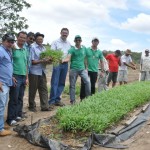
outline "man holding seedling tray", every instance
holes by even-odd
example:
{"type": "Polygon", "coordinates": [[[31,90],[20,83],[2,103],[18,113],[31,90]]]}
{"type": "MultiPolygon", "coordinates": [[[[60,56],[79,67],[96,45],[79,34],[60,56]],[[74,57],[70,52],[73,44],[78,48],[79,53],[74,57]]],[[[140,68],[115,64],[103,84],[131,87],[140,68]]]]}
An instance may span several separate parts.
{"type": "MultiPolygon", "coordinates": [[[[66,78],[68,70],[68,62],[63,62],[65,63],[60,63],[59,65],[55,65],[53,66],[53,70],[51,80],[51,86],[50,95],[49,104],[52,108],[54,105],[59,106],[64,106],[64,103],[61,102],[61,95],[64,89],[65,85],[66,78]]],[[[55,41],[51,44],[51,49],[53,50],[62,51],[64,55],[63,57],[66,57],[69,49],[71,48],[71,44],[70,43],[67,39],[67,38],[69,34],[69,30],[66,28],[62,28],[60,34],[61,34],[60,38],[55,41]]]]}

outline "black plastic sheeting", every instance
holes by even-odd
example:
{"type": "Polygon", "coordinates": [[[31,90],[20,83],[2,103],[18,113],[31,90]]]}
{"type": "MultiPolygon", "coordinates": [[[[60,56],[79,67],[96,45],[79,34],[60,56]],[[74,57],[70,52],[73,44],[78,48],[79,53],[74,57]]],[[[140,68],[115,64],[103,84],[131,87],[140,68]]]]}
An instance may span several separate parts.
{"type": "MultiPolygon", "coordinates": [[[[129,125],[121,130],[116,134],[98,134],[92,133],[90,137],[88,139],[83,148],[80,148],[80,150],[89,150],[91,149],[93,144],[109,148],[122,149],[128,148],[126,147],[128,146],[122,145],[119,143],[128,139],[134,135],[144,124],[146,121],[150,119],[150,106],[149,106],[144,113],[140,113],[136,119],[129,125]]],[[[43,120],[39,120],[39,121],[33,124],[28,126],[26,125],[20,125],[13,129],[19,134],[19,136],[23,137],[29,141],[31,143],[35,145],[50,149],[51,150],[70,150],[75,149],[55,140],[49,139],[41,135],[38,130],[39,127],[44,124],[50,124],[51,118],[50,118],[43,120]]]]}

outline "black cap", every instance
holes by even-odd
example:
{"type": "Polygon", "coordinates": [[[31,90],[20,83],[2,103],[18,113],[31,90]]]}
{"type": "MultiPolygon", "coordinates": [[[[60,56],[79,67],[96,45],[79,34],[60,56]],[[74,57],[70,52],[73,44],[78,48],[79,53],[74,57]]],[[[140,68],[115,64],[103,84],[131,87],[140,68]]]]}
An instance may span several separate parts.
{"type": "Polygon", "coordinates": [[[44,39],[44,34],[42,34],[39,32],[38,31],[35,35],[35,38],[39,37],[37,36],[42,36],[44,39]]]}
{"type": "Polygon", "coordinates": [[[6,41],[4,40],[11,41],[16,41],[15,38],[15,36],[13,34],[9,33],[5,34],[2,38],[2,41],[6,41]]]}

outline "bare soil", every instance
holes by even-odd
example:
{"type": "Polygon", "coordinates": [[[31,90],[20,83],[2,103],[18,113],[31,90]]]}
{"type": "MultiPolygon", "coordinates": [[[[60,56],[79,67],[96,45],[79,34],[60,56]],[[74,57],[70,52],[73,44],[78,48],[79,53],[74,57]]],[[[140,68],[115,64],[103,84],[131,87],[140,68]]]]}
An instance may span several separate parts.
{"type": "MultiPolygon", "coordinates": [[[[53,133],[51,136],[56,139],[61,140],[67,144],[76,147],[76,146],[81,147],[84,145],[84,142],[90,133],[80,133],[76,134],[70,133],[65,133],[58,128],[53,127],[51,128],[56,130],[51,131],[49,126],[48,126],[46,127],[40,128],[40,132],[48,136],[49,136],[49,133],[53,133]]],[[[25,139],[20,137],[14,132],[12,127],[9,129],[12,130],[12,135],[4,137],[0,137],[0,150],[43,150],[45,149],[31,144],[26,140],[25,139]]],[[[124,142],[125,145],[126,143],[129,147],[128,150],[150,150],[150,119],[143,127],[143,128],[139,131],[130,139],[124,142]]],[[[40,104],[38,94],[37,94],[36,98],[37,110],[39,110],[35,113],[28,111],[28,91],[26,90],[24,98],[24,109],[27,113],[25,114],[29,117],[27,119],[19,123],[21,124],[25,124],[30,125],[31,123],[31,118],[33,118],[32,122],[36,122],[40,119],[46,118],[52,116],[54,116],[58,107],[55,107],[53,111],[47,112],[41,112],[40,109],[40,104]]],[[[133,71],[134,70],[129,70],[129,82],[131,82],[135,81],[139,79],[139,70],[133,71]]],[[[142,108],[137,108],[127,116],[124,120],[120,121],[120,122],[117,126],[121,124],[136,113],[142,108]]],[[[65,95],[62,96],[62,101],[67,105],[69,105],[69,97],[65,95]]],[[[112,150],[110,149],[101,147],[94,145],[92,149],[95,150],[112,150]]],[[[47,75],[48,79],[48,87],[51,74],[50,73],[47,75]]],[[[54,118],[53,123],[53,125],[56,124],[57,126],[57,122],[54,118]]],[[[6,118],[7,112],[5,112],[5,120],[6,118]]],[[[67,82],[68,84],[68,79],[67,82]]]]}

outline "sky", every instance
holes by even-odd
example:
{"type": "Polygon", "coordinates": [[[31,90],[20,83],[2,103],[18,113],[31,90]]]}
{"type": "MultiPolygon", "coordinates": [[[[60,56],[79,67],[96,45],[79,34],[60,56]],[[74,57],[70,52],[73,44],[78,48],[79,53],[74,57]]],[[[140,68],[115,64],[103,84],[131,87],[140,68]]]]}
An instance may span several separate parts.
{"type": "Polygon", "coordinates": [[[91,41],[93,37],[99,38],[100,42],[98,47],[102,50],[111,50],[113,51],[118,49],[123,50],[130,49],[136,52],[141,52],[150,47],[150,1],[146,0],[52,0],[25,0],[32,5],[30,9],[24,9],[20,16],[26,17],[29,28],[25,31],[39,32],[45,35],[44,41],[45,45],[47,43],[51,44],[52,42],[60,37],[60,31],[63,27],[67,27],[69,30],[69,34],[68,39],[74,46],[74,39],[75,35],[80,35],[82,38],[82,45],[87,47],[91,46],[91,41]]]}

